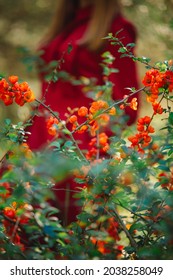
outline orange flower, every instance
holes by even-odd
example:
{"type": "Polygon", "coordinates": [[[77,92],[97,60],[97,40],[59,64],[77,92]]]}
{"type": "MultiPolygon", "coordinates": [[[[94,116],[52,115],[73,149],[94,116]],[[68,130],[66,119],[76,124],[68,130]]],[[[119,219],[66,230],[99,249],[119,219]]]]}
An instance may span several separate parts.
{"type": "Polygon", "coordinates": [[[46,126],[48,130],[48,133],[53,136],[55,136],[57,132],[57,130],[56,126],[57,126],[59,122],[58,119],[52,116],[50,116],[50,117],[46,122],[46,126]]]}
{"type": "Polygon", "coordinates": [[[118,107],[122,110],[126,109],[125,108],[125,104],[122,104],[118,107]]]}
{"type": "Polygon", "coordinates": [[[115,107],[112,107],[109,111],[109,115],[116,115],[116,111],[115,107]]]}
{"type": "Polygon", "coordinates": [[[112,250],[108,249],[106,245],[108,244],[107,242],[103,240],[99,240],[93,237],[90,238],[92,239],[90,239],[93,244],[97,246],[97,250],[102,254],[110,253],[111,251],[112,250]]]}
{"type": "Polygon", "coordinates": [[[163,109],[159,103],[155,102],[152,104],[152,105],[154,112],[154,114],[162,114],[163,113],[163,109]]]}
{"type": "Polygon", "coordinates": [[[137,130],[141,132],[144,131],[145,128],[143,127],[145,126],[139,123],[137,125],[137,130]]]}
{"type": "Polygon", "coordinates": [[[20,106],[22,106],[26,103],[23,97],[21,92],[17,93],[19,94],[16,94],[15,98],[15,102],[20,106]]]}
{"type": "Polygon", "coordinates": [[[108,108],[108,104],[107,102],[102,100],[100,100],[92,102],[90,109],[89,107],[89,112],[94,115],[96,113],[101,110],[107,109],[108,108]]]}
{"type": "Polygon", "coordinates": [[[78,110],[78,115],[81,117],[83,117],[87,116],[88,112],[88,108],[84,106],[80,107],[78,110]]]}
{"type": "Polygon", "coordinates": [[[148,125],[147,131],[150,133],[154,133],[155,131],[155,129],[150,125],[149,127],[148,125]]]}
{"type": "Polygon", "coordinates": [[[22,151],[27,158],[31,158],[32,154],[32,153],[31,149],[30,149],[28,144],[26,143],[22,143],[20,146],[21,153],[22,151]]]}
{"type": "Polygon", "coordinates": [[[29,86],[27,82],[23,82],[19,84],[19,88],[21,92],[26,92],[29,88],[29,86]]]}
{"type": "Polygon", "coordinates": [[[27,102],[32,102],[36,99],[35,98],[34,94],[32,90],[29,90],[25,92],[24,95],[24,100],[27,102]]]}
{"type": "Polygon", "coordinates": [[[105,126],[107,125],[110,119],[110,116],[107,114],[103,114],[101,115],[100,115],[98,119],[99,119],[99,121],[100,125],[105,126]]]}
{"type": "Polygon", "coordinates": [[[137,98],[133,98],[130,103],[130,108],[134,110],[137,110],[138,102],[137,103],[137,98]]]}
{"type": "Polygon", "coordinates": [[[128,139],[132,144],[134,146],[138,145],[139,139],[137,136],[137,135],[133,136],[129,136],[128,139]]]}
{"type": "Polygon", "coordinates": [[[151,120],[152,119],[148,116],[146,116],[144,117],[139,119],[138,122],[140,124],[145,125],[148,124],[146,125],[150,124],[151,120]]]}
{"type": "Polygon", "coordinates": [[[94,147],[93,147],[87,152],[86,157],[87,160],[91,160],[92,158],[96,156],[97,153],[97,149],[94,147]]]}
{"type": "Polygon", "coordinates": [[[13,76],[9,76],[8,79],[10,82],[10,83],[15,84],[17,81],[18,83],[18,76],[17,76],[11,75],[13,76]]]}
{"type": "Polygon", "coordinates": [[[90,128],[90,130],[91,136],[95,136],[96,134],[96,132],[99,128],[98,122],[94,121],[94,122],[90,128]]]}
{"type": "Polygon", "coordinates": [[[91,148],[87,153],[86,157],[88,158],[86,159],[93,159],[96,155],[99,148],[100,150],[100,151],[105,153],[106,152],[108,151],[110,147],[108,143],[109,138],[108,137],[106,134],[106,133],[103,132],[98,135],[98,140],[97,137],[92,138],[90,142],[89,141],[89,145],[91,148]]]}
{"type": "Polygon", "coordinates": [[[2,94],[4,90],[5,91],[8,90],[9,86],[9,84],[3,77],[0,81],[0,91],[2,94]]]}
{"type": "Polygon", "coordinates": [[[71,117],[70,115],[69,122],[73,124],[77,122],[77,116],[76,115],[72,115],[71,117]]]}
{"type": "Polygon", "coordinates": [[[3,211],[4,215],[7,217],[11,219],[14,219],[16,214],[16,212],[14,208],[10,207],[5,207],[3,211]]]}
{"type": "Polygon", "coordinates": [[[147,101],[151,103],[155,102],[156,101],[158,97],[158,93],[156,94],[152,94],[148,96],[147,97],[147,101]]]}
{"type": "Polygon", "coordinates": [[[100,145],[104,145],[107,144],[108,138],[108,137],[104,132],[100,134],[99,135],[99,143],[100,145]]]}
{"type": "Polygon", "coordinates": [[[48,132],[50,135],[55,136],[56,134],[56,128],[54,127],[49,127],[48,132]]]}
{"type": "Polygon", "coordinates": [[[73,124],[72,128],[72,132],[73,131],[77,129],[77,125],[75,124],[73,124]]]}
{"type": "Polygon", "coordinates": [[[159,73],[159,71],[155,69],[151,69],[147,71],[142,81],[142,84],[143,82],[144,86],[149,87],[153,86],[154,82],[155,84],[156,78],[156,77],[159,73]]]}
{"type": "Polygon", "coordinates": [[[13,102],[13,96],[11,96],[11,95],[7,93],[8,94],[3,95],[1,98],[1,99],[4,103],[7,107],[8,106],[12,104],[13,102]]]}
{"type": "Polygon", "coordinates": [[[87,131],[88,127],[87,125],[84,125],[81,127],[80,128],[77,132],[80,134],[85,133],[83,132],[87,131]]]}

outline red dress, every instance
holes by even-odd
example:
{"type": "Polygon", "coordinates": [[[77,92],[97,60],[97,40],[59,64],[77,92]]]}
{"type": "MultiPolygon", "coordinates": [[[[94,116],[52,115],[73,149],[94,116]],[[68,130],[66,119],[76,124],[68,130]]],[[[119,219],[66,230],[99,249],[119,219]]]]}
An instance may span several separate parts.
{"type": "MultiPolygon", "coordinates": [[[[105,45],[103,49],[98,52],[92,52],[85,47],[78,44],[78,40],[82,37],[86,29],[90,16],[90,8],[85,8],[77,11],[75,19],[70,23],[66,29],[46,46],[45,45],[43,58],[46,63],[48,63],[53,60],[58,60],[62,58],[62,54],[65,53],[64,58],[64,63],[61,64],[61,70],[66,71],[73,76],[77,78],[82,76],[90,78],[96,78],[98,86],[99,85],[103,84],[102,68],[100,64],[102,61],[101,54],[105,51],[110,51],[115,58],[112,67],[119,69],[119,73],[112,74],[111,79],[114,85],[113,90],[113,99],[116,100],[122,99],[123,95],[129,93],[124,89],[127,87],[133,87],[138,88],[137,72],[135,63],[130,58],[120,58],[120,55],[117,51],[118,46],[114,46],[105,41],[105,45]],[[70,43],[72,46],[72,50],[70,54],[67,54],[67,50],[70,43]]],[[[81,86],[75,86],[67,81],[65,82],[59,79],[56,83],[51,83],[47,94],[46,95],[46,104],[50,105],[51,109],[59,113],[61,120],[66,119],[64,115],[67,111],[66,107],[74,108],[84,106],[88,107],[92,100],[82,93],[81,86]]],[[[120,36],[124,45],[136,42],[136,32],[134,26],[121,15],[118,15],[113,21],[109,33],[115,33],[121,30],[120,36]]],[[[28,140],[31,149],[36,150],[46,143],[50,136],[48,135],[44,119],[41,117],[35,117],[34,122],[30,130],[32,133],[28,140]]],[[[56,193],[59,208],[64,209],[64,204],[65,194],[60,191],[56,193]]],[[[69,221],[74,220],[77,209],[73,204],[73,198],[70,199],[71,208],[68,212],[70,213],[69,217],[69,221]]],[[[136,119],[137,114],[135,110],[130,109],[126,111],[130,118],[128,124],[132,124],[136,119]]],[[[42,80],[42,94],[44,94],[48,84],[42,80]]],[[[82,147],[86,147],[88,143],[88,139],[86,137],[83,141],[82,147]]],[[[69,188],[74,188],[73,183],[69,188]]]]}

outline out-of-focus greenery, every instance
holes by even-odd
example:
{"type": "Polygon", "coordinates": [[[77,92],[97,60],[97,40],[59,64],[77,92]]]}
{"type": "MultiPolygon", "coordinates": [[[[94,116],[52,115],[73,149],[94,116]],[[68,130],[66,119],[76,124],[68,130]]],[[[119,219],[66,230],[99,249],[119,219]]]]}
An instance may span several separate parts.
{"type": "Polygon", "coordinates": [[[14,72],[23,76],[23,78],[27,74],[23,72],[24,69],[21,64],[19,60],[19,54],[16,49],[20,46],[24,46],[31,49],[35,49],[42,34],[45,30],[48,23],[52,15],[53,11],[52,7],[55,5],[56,1],[50,0],[51,1],[41,0],[29,0],[31,1],[24,0],[20,1],[20,0],[15,1],[11,0],[4,1],[0,0],[0,9],[1,13],[0,26],[0,50],[1,72],[4,72],[8,74],[13,74],[14,72]]]}
{"type": "MultiPolygon", "coordinates": [[[[22,65],[19,65],[19,56],[16,52],[16,47],[21,46],[25,46],[32,49],[36,47],[40,38],[45,31],[50,21],[54,11],[54,6],[56,6],[56,0],[21,0],[5,0],[7,1],[0,0],[0,9],[1,13],[0,26],[0,53],[1,71],[7,72],[7,74],[17,70],[17,73],[21,73],[22,65]]],[[[161,59],[166,56],[171,56],[171,51],[173,44],[172,40],[173,32],[172,26],[173,26],[172,12],[173,4],[173,0],[122,0],[125,15],[134,22],[138,31],[138,51],[142,51],[144,54],[152,56],[155,59],[161,59]]]]}
{"type": "MultiPolygon", "coordinates": [[[[20,60],[21,54],[19,51],[19,47],[23,46],[33,50],[37,47],[38,43],[50,22],[52,16],[54,12],[57,0],[15,0],[0,0],[0,9],[1,13],[0,22],[0,74],[10,75],[12,74],[19,75],[21,79],[27,79],[31,84],[35,92],[39,94],[39,84],[36,73],[32,71],[28,73],[25,66],[20,60]]],[[[172,16],[173,4],[173,0],[122,0],[125,15],[134,23],[138,31],[137,52],[138,56],[145,56],[150,57],[154,61],[162,60],[172,58],[173,40],[173,21],[172,16]]],[[[0,119],[10,116],[10,117],[15,118],[16,114],[16,108],[14,107],[7,110],[0,104],[0,119]]],[[[17,108],[17,114],[19,119],[24,119],[28,112],[22,108],[17,108]]],[[[139,72],[141,76],[143,75],[144,67],[139,67],[139,72]]]]}
{"type": "Polygon", "coordinates": [[[148,56],[154,60],[157,61],[161,59],[165,59],[172,58],[172,51],[173,43],[172,39],[173,33],[173,21],[172,14],[173,4],[173,0],[123,0],[124,6],[124,11],[128,18],[132,20],[136,26],[138,33],[138,54],[148,56]]]}

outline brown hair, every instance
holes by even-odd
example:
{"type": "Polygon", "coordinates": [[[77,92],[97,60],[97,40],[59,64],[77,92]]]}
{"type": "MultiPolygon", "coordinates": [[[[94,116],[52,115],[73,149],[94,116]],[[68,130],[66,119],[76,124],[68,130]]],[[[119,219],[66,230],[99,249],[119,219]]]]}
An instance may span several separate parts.
{"type": "MultiPolygon", "coordinates": [[[[82,45],[87,45],[89,49],[93,50],[93,51],[98,49],[105,43],[101,39],[106,36],[109,31],[110,26],[113,19],[121,10],[120,0],[92,0],[93,4],[93,8],[90,20],[86,31],[84,35],[81,39],[79,43],[82,45]]],[[[70,21],[74,18],[76,9],[78,9],[80,5],[80,0],[58,0],[58,5],[51,25],[47,33],[44,38],[43,42],[46,43],[50,42],[54,38],[67,26],[70,21]]]]}

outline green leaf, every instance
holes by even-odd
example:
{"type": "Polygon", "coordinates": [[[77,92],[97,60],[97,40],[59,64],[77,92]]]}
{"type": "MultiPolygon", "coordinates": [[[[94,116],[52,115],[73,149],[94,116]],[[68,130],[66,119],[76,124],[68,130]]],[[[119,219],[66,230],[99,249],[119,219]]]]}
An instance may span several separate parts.
{"type": "Polygon", "coordinates": [[[58,150],[60,150],[60,146],[61,147],[59,142],[57,141],[52,142],[49,146],[50,147],[54,147],[58,150]]]}
{"type": "Polygon", "coordinates": [[[14,189],[13,196],[19,199],[20,197],[21,199],[24,194],[25,196],[26,191],[24,187],[25,186],[20,185],[18,186],[14,189]]]}
{"type": "Polygon", "coordinates": [[[134,43],[129,43],[125,46],[127,47],[131,47],[132,48],[136,46],[136,44],[134,43]]]}
{"type": "Polygon", "coordinates": [[[66,141],[64,145],[64,148],[68,148],[67,149],[71,148],[71,149],[75,148],[74,145],[74,143],[73,142],[69,140],[70,141],[66,141]]]}
{"type": "Polygon", "coordinates": [[[127,48],[125,47],[120,47],[118,50],[119,53],[126,53],[127,52],[127,48]]]}
{"type": "Polygon", "coordinates": [[[165,165],[160,165],[159,164],[158,169],[163,170],[169,172],[170,172],[170,168],[165,165]]]}
{"type": "Polygon", "coordinates": [[[8,135],[10,140],[15,143],[19,142],[18,141],[18,136],[17,135],[13,133],[9,133],[8,135]]]}
{"type": "Polygon", "coordinates": [[[1,81],[4,77],[5,79],[5,74],[4,76],[1,72],[0,74],[0,79],[1,81]]]}
{"type": "Polygon", "coordinates": [[[173,154],[173,149],[168,152],[168,156],[171,156],[172,152],[173,154]]]}
{"type": "Polygon", "coordinates": [[[104,58],[107,58],[111,55],[112,56],[109,51],[104,52],[101,56],[104,58]]]}
{"type": "Polygon", "coordinates": [[[168,119],[169,124],[173,125],[173,112],[170,112],[168,119]]]}
{"type": "Polygon", "coordinates": [[[57,74],[54,73],[53,78],[52,76],[52,80],[55,84],[58,80],[58,78],[57,74]]]}
{"type": "Polygon", "coordinates": [[[143,231],[146,226],[142,223],[140,222],[136,223],[134,223],[130,228],[129,232],[132,233],[133,233],[134,230],[143,231]]]}
{"type": "Polygon", "coordinates": [[[154,188],[156,188],[160,186],[161,184],[161,182],[157,182],[154,184],[154,188]]]}
{"type": "Polygon", "coordinates": [[[49,67],[54,68],[56,68],[58,64],[58,61],[54,60],[53,60],[49,63],[49,67]]]}
{"type": "Polygon", "coordinates": [[[44,233],[52,238],[55,238],[56,236],[55,228],[53,226],[49,225],[45,225],[43,228],[44,233]]]}
{"type": "Polygon", "coordinates": [[[7,189],[3,186],[0,186],[0,196],[6,195],[8,193],[7,189]]]}
{"type": "Polygon", "coordinates": [[[70,135],[71,134],[70,130],[66,129],[63,129],[62,132],[67,135],[70,135]]]}
{"type": "Polygon", "coordinates": [[[11,124],[11,120],[9,119],[5,119],[5,121],[4,121],[6,125],[10,125],[11,124]]]}

